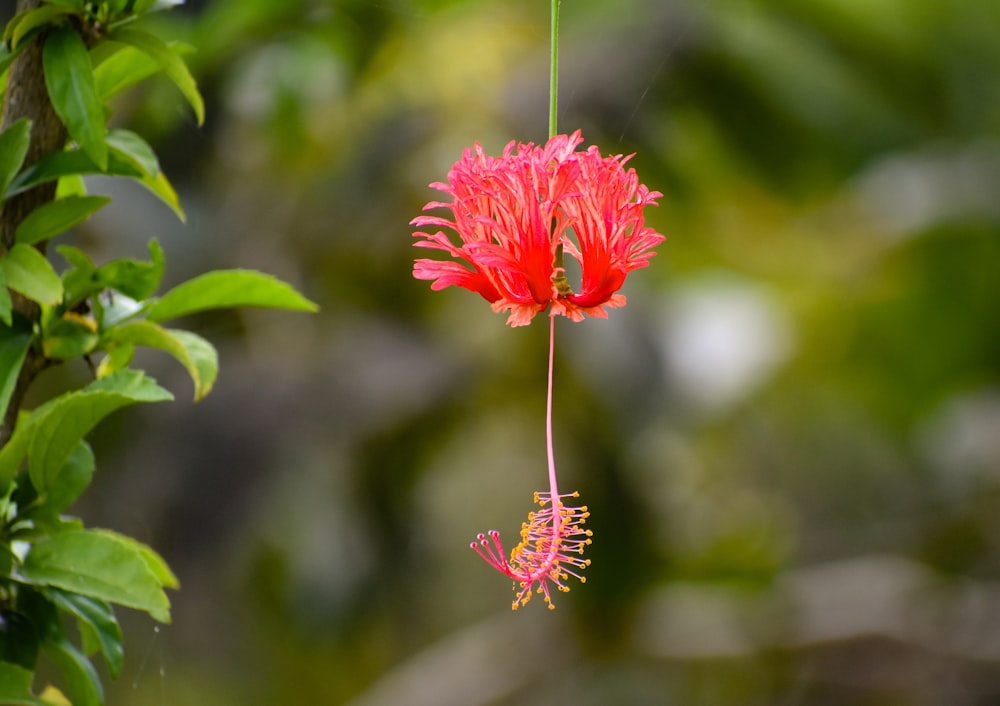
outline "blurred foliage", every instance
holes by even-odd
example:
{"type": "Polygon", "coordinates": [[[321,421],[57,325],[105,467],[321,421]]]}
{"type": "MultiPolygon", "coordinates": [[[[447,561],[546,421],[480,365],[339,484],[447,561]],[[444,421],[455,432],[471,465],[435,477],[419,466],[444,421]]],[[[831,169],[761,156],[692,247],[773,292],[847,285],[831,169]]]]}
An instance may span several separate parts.
{"type": "MultiPolygon", "coordinates": [[[[462,291],[432,292],[411,277],[410,221],[464,147],[545,138],[548,13],[539,3],[212,0],[192,3],[160,19],[198,51],[187,57],[207,98],[207,124],[197,130],[166,82],[115,106],[115,122],[152,136],[190,214],[183,230],[159,207],[105,209],[79,237],[142,241],[155,234],[185,275],[215,264],[264,268],[300,285],[325,313],[308,321],[213,319],[206,326],[231,335],[213,401],[197,408],[150,410],[150,422],[169,433],[125,444],[109,429],[100,452],[131,472],[105,471],[85,516],[161,547],[183,581],[174,626],[153,636],[141,663],[135,650],[109,703],[262,704],[281,703],[430,704],[662,703],[667,704],[988,704],[997,700],[1000,551],[1000,108],[1000,5],[974,0],[761,0],[564,2],[559,123],[607,152],[630,153],[643,182],[666,194],[649,219],[668,239],[650,268],[629,278],[629,306],[603,321],[558,326],[555,451],[567,488],[578,488],[592,512],[593,567],[553,614],[509,613],[507,588],[464,547],[479,530],[515,531],[544,475],[544,329],[510,330],[477,298],[462,291]]],[[[150,628],[139,621],[127,626],[139,645],[150,628]]]]}

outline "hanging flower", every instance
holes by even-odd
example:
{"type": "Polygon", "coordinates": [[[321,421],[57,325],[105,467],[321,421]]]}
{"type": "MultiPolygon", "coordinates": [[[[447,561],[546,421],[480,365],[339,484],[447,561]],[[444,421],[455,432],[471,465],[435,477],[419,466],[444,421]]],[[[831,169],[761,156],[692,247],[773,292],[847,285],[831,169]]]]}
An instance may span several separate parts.
{"type": "Polygon", "coordinates": [[[447,183],[435,183],[430,186],[450,196],[450,202],[429,202],[423,210],[448,209],[451,217],[424,214],[411,222],[417,227],[444,228],[458,234],[458,245],[442,230],[415,233],[417,247],[445,251],[452,260],[416,259],[414,277],[431,281],[433,291],[456,285],[481,294],[496,312],[509,312],[508,323],[513,326],[529,325],[535,315],[548,310],[550,319],[546,432],[549,492],[535,494],[535,503],[540,506],[522,525],[520,542],[507,557],[498,531],[479,534],[471,547],[492,567],[514,581],[513,609],[525,605],[534,593],[541,594],[551,610],[553,591],[567,592],[570,577],[585,581],[581,573],[591,562],[581,556],[591,541],[591,531],[583,528],[589,513],[586,506],[574,507],[564,501],[579,494],[559,495],[552,440],[552,412],[555,316],[562,315],[579,322],[587,316],[607,318],[607,309],[625,305],[625,297],[619,292],[629,272],[646,266],[664,237],[645,225],[643,210],[662,195],[640,184],[634,170],[625,168],[628,156],[603,157],[595,146],[577,152],[582,139],[580,132],[552,137],[544,146],[509,143],[498,158],[486,155],[478,142],[451,169],[447,183]],[[566,256],[575,260],[580,279],[575,288],[571,285],[563,263],[566,256]]]}
{"type": "Polygon", "coordinates": [[[481,294],[497,312],[509,311],[508,325],[528,325],[535,315],[546,310],[580,322],[585,315],[607,318],[606,308],[623,307],[626,298],[618,292],[630,271],[645,267],[663,236],[645,225],[643,209],[662,195],[639,183],[635,171],[623,168],[629,157],[603,157],[595,146],[576,152],[583,139],[579,130],[570,135],[556,135],[543,146],[509,143],[499,158],[486,155],[478,142],[451,169],[447,183],[435,183],[430,186],[450,196],[450,202],[429,202],[423,210],[450,209],[452,219],[427,214],[412,220],[412,226],[448,228],[458,234],[462,244],[456,245],[444,231],[415,233],[417,247],[442,250],[455,260],[416,259],[414,277],[431,281],[434,291],[455,285],[481,294]],[[562,262],[567,254],[579,263],[580,281],[576,289],[568,282],[562,262]]]}

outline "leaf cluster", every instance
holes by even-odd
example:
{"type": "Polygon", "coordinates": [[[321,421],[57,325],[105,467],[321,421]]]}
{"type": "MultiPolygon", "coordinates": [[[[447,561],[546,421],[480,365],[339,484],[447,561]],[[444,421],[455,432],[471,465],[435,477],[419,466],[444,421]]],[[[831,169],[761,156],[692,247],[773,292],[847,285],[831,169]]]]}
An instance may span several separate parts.
{"type": "Polygon", "coordinates": [[[78,706],[102,705],[104,692],[91,658],[100,654],[113,678],[120,673],[124,654],[122,632],[113,612],[116,605],[144,611],[160,623],[170,621],[170,605],[165,590],[179,585],[164,560],[149,547],[117,532],[85,527],[81,521],[64,514],[90,484],[97,464],[85,436],[109,414],[130,405],[170,400],[173,396],[143,372],[130,367],[137,347],[160,349],[177,360],[191,376],[196,401],[209,394],[218,373],[218,355],[211,343],[194,332],[165,326],[168,322],[205,309],[255,306],[312,312],[316,306],[285,283],[262,273],[244,270],[213,271],[158,294],[165,267],[164,251],[155,239],[148,244],[149,260],[118,258],[98,265],[82,249],[61,243],[53,248],[65,264],[59,272],[48,257],[48,243],[86,220],[110,201],[110,197],[88,194],[83,176],[99,174],[133,179],[155,194],[183,220],[184,213],[152,147],[134,131],[108,128],[109,100],[121,91],[158,72],[168,75],[202,123],[205,103],[181,55],[187,50],[135,26],[140,16],[178,3],[153,0],[48,0],[39,7],[18,14],[7,24],[0,49],[0,74],[6,76],[17,57],[34,42],[40,42],[47,94],[69,137],[67,146],[27,163],[33,124],[24,117],[0,131],[0,208],[42,184],[56,182],[55,198],[38,206],[16,224],[11,240],[0,244],[0,418],[17,421],[13,432],[0,448],[0,704],[72,703],[78,706]],[[59,395],[32,410],[20,410],[17,389],[25,383],[29,359],[42,368],[82,359],[94,376],[85,387],[59,395]],[[62,677],[61,691],[50,687],[37,697],[32,689],[33,673],[40,653],[56,665],[62,677]],[[66,624],[75,624],[78,641],[71,640],[66,624]]]}

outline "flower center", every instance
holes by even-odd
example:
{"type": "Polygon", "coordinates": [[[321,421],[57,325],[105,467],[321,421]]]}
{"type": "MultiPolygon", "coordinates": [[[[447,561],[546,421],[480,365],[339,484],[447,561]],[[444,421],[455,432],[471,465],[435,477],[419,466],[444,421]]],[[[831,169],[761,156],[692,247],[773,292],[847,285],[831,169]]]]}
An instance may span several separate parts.
{"type": "Polygon", "coordinates": [[[574,292],[567,276],[565,268],[565,262],[563,244],[557,246],[554,263],[555,273],[553,280],[553,284],[560,298],[570,297],[574,292]]]}

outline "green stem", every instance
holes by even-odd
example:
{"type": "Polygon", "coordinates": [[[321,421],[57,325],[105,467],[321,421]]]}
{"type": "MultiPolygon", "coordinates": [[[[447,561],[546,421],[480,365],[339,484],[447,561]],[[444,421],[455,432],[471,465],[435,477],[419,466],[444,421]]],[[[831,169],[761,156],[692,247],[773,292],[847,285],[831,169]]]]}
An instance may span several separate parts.
{"type": "Polygon", "coordinates": [[[551,0],[551,28],[550,51],[550,91],[549,114],[549,138],[554,137],[557,133],[558,84],[558,45],[560,0],[551,0]]]}
{"type": "MultiPolygon", "coordinates": [[[[557,134],[558,92],[558,45],[560,0],[551,0],[550,69],[549,136],[549,140],[557,134]]],[[[565,275],[562,271],[563,263],[563,249],[560,244],[556,249],[555,256],[555,266],[559,273],[556,277],[555,283],[560,290],[564,287],[569,290],[565,275]]]]}

